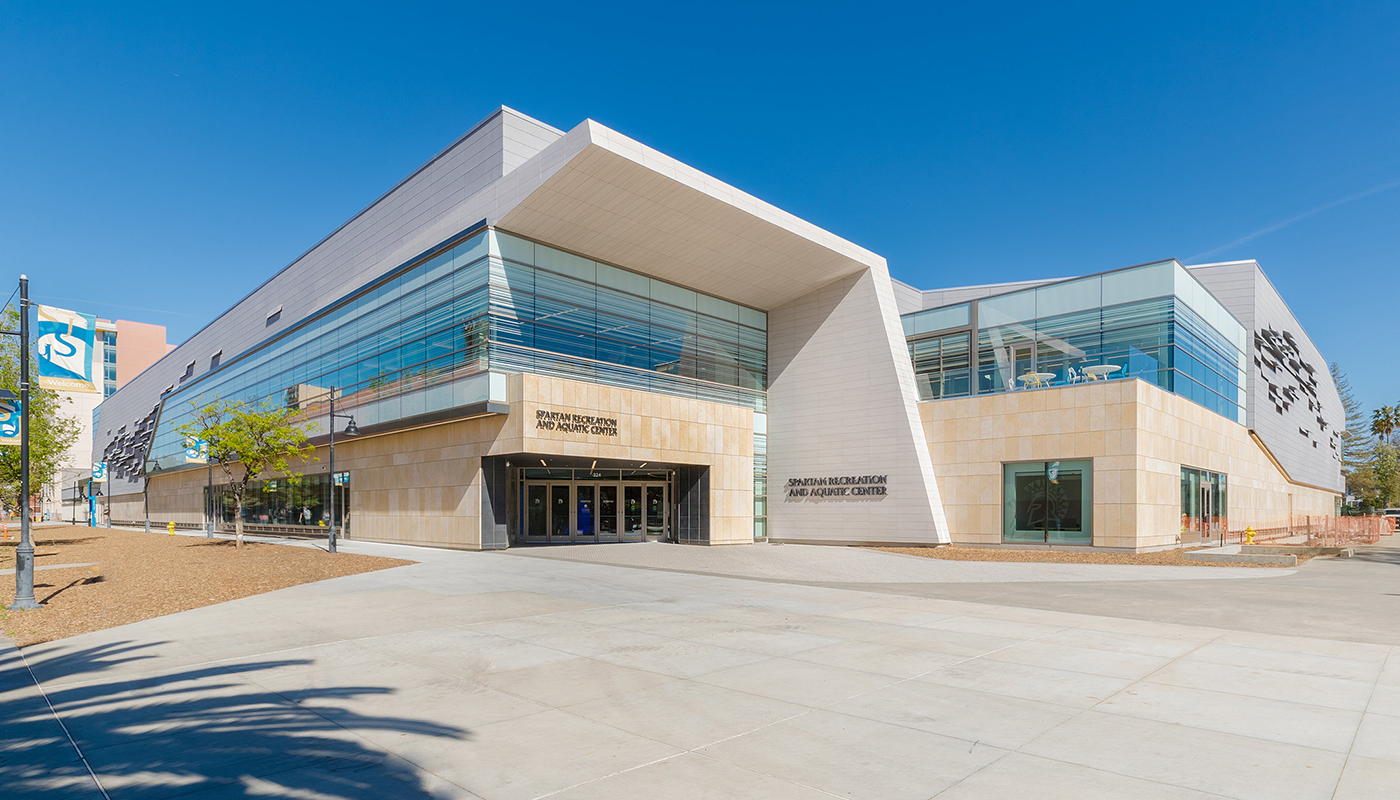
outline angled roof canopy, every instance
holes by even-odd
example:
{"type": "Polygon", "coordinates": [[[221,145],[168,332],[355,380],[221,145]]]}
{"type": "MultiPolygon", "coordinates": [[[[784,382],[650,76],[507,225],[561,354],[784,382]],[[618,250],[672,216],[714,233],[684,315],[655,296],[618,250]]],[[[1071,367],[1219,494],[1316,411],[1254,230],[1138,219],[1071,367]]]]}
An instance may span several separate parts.
{"type": "Polygon", "coordinates": [[[497,197],[503,201],[493,222],[501,228],[702,291],[764,309],[779,306],[842,277],[876,266],[884,268],[883,258],[588,119],[505,178],[497,197]]]}

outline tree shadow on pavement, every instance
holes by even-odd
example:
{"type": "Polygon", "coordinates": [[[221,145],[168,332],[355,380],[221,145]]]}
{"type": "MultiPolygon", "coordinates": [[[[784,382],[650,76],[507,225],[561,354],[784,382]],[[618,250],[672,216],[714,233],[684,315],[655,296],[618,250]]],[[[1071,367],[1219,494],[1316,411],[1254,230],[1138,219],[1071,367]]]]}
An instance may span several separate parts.
{"type": "Polygon", "coordinates": [[[440,797],[411,764],[374,746],[369,740],[385,735],[462,740],[469,735],[465,729],[420,720],[360,713],[351,707],[357,700],[374,695],[393,695],[393,688],[369,686],[268,690],[253,681],[272,679],[291,685],[308,682],[295,676],[313,662],[305,659],[266,660],[223,665],[207,663],[157,674],[141,673],[137,664],[155,644],[120,643],[30,658],[48,697],[69,731],[59,727],[16,650],[0,639],[0,794],[8,800],[100,796],[67,736],[71,733],[109,794],[115,798],[189,797],[194,800],[230,797],[273,797],[357,800],[440,797]]]}

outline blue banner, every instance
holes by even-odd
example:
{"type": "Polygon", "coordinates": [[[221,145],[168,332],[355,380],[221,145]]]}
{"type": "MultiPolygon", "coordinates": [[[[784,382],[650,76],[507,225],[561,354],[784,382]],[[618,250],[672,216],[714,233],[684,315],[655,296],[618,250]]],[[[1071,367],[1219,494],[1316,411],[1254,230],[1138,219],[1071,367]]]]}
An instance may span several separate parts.
{"type": "Polygon", "coordinates": [[[22,419],[20,401],[16,400],[0,401],[0,446],[19,446],[21,442],[22,419]]]}
{"type": "Polygon", "coordinates": [[[186,436],[183,441],[185,452],[185,463],[203,464],[208,462],[208,444],[206,440],[186,436]]]}
{"type": "Polygon", "coordinates": [[[101,389],[93,379],[93,366],[96,331],[96,316],[40,305],[37,307],[37,331],[36,348],[39,386],[45,389],[69,392],[101,393],[101,389]]]}

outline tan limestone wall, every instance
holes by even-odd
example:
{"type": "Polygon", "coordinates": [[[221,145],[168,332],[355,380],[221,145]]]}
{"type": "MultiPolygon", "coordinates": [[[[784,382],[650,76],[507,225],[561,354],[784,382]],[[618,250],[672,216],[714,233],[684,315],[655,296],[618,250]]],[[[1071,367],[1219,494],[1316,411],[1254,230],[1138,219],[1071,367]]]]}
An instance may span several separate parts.
{"type": "MultiPolygon", "coordinates": [[[[746,408],[526,374],[511,376],[509,383],[510,415],[458,421],[381,435],[336,440],[336,470],[351,472],[351,533],[354,539],[460,549],[480,549],[482,477],[481,456],[526,453],[710,466],[711,544],[752,543],[753,411],[746,408]],[[620,428],[616,437],[536,429],[536,409],[618,418],[620,428]]],[[[150,484],[152,522],[201,523],[206,472],[200,468],[155,476],[150,484]]],[[[327,449],[322,445],[312,459],[292,467],[305,474],[326,474],[329,468],[327,449]]],[[[141,519],[140,494],[119,498],[119,507],[134,504],[135,519],[141,519]]],[[[217,466],[214,483],[226,482],[217,466]]],[[[127,519],[114,506],[116,519],[127,519]]]]}
{"type": "Polygon", "coordinates": [[[520,452],[710,466],[710,544],[740,544],[753,542],[752,515],[753,411],[749,408],[520,373],[510,377],[511,422],[491,448],[492,455],[520,452]],[[540,409],[618,418],[619,430],[617,437],[538,429],[535,424],[536,412],[540,409]]]}
{"type": "Polygon", "coordinates": [[[1242,427],[1181,397],[1139,380],[1116,381],[920,403],[920,412],[954,543],[998,544],[1002,535],[1002,464],[1020,461],[1093,459],[1094,546],[1141,550],[1175,546],[1180,533],[1180,467],[1189,466],[1228,474],[1230,527],[1286,525],[1290,501],[1294,514],[1332,515],[1336,494],[1289,483],[1242,427]]]}

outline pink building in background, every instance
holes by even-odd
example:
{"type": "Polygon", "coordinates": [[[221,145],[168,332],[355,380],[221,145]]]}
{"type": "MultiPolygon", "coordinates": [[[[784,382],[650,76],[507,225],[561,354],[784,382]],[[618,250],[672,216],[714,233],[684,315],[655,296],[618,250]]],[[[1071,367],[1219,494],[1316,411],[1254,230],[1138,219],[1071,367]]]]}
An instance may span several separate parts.
{"type": "Polygon", "coordinates": [[[64,401],[62,412],[77,419],[81,427],[80,436],[56,476],[56,484],[42,487],[36,518],[87,521],[88,503],[79,488],[90,474],[93,430],[99,404],[157,361],[175,346],[166,342],[166,326],[127,320],[107,320],[99,317],[97,321],[97,344],[92,355],[94,380],[101,375],[101,393],[60,392],[64,401]]]}

